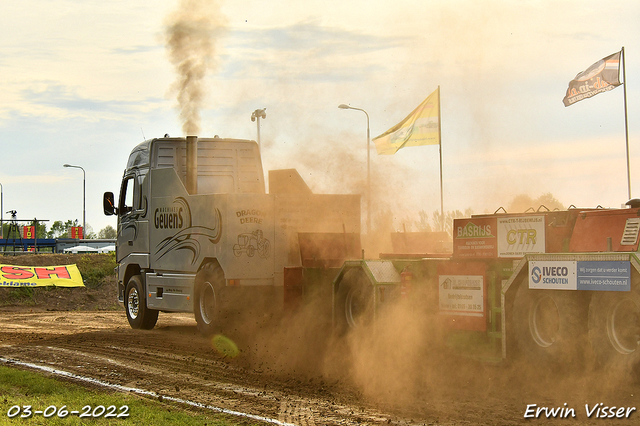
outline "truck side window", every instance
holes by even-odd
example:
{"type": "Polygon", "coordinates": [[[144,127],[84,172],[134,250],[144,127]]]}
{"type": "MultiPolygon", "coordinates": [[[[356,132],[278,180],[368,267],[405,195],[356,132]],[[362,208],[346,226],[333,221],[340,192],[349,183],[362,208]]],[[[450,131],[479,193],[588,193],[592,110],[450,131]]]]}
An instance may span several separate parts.
{"type": "Polygon", "coordinates": [[[130,212],[134,209],[134,199],[135,181],[133,177],[127,177],[123,182],[120,197],[119,207],[119,211],[121,215],[125,215],[130,212]]]}

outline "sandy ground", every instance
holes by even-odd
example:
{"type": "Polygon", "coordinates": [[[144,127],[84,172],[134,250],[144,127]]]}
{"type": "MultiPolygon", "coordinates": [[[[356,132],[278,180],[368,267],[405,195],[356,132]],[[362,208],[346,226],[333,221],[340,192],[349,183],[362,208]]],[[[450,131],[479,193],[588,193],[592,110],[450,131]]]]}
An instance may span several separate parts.
{"type": "MultiPolygon", "coordinates": [[[[411,380],[404,377],[392,377],[385,383],[384,374],[375,373],[379,386],[366,384],[347,362],[336,361],[332,369],[314,367],[296,373],[277,356],[269,358],[267,350],[252,352],[252,344],[240,343],[242,353],[232,360],[216,352],[208,340],[197,333],[194,320],[188,314],[161,314],[157,327],[151,331],[130,330],[123,311],[64,312],[50,311],[18,312],[6,309],[0,313],[0,356],[53,367],[113,383],[155,391],[159,394],[177,397],[302,425],[367,424],[437,424],[456,425],[479,424],[566,424],[603,424],[611,420],[587,418],[584,404],[640,408],[640,386],[623,379],[611,382],[604,371],[596,376],[556,377],[557,373],[521,371],[515,366],[486,364],[457,358],[441,361],[437,369],[427,360],[413,369],[411,380]],[[529,403],[541,407],[574,407],[576,417],[568,419],[524,418],[529,403]]],[[[615,419],[615,424],[638,424],[640,414],[633,411],[629,418],[615,419]]],[[[400,372],[381,360],[381,365],[364,365],[368,368],[400,372]]]]}
{"type": "MultiPolygon", "coordinates": [[[[233,359],[218,352],[210,339],[199,335],[192,314],[160,314],[157,326],[151,331],[132,330],[129,326],[123,309],[115,304],[116,292],[115,278],[107,277],[101,285],[93,288],[61,289],[40,289],[31,297],[17,300],[5,289],[0,289],[0,357],[47,366],[121,385],[145,389],[157,393],[301,425],[334,425],[423,424],[453,425],[570,424],[640,424],[640,381],[626,373],[621,374],[590,368],[568,371],[513,362],[490,363],[481,361],[441,344],[440,330],[414,306],[401,306],[386,313],[371,331],[354,337],[335,339],[326,323],[316,322],[313,312],[276,321],[252,321],[236,324],[223,332],[239,346],[240,353],[233,359]],[[588,418],[585,404],[592,407],[624,407],[623,418],[599,418],[597,411],[588,418]],[[564,409],[555,417],[547,418],[544,407],[564,409]]],[[[46,259],[36,256],[33,262],[73,263],[84,259],[46,259]]],[[[31,262],[25,258],[14,262],[31,262]]]]}

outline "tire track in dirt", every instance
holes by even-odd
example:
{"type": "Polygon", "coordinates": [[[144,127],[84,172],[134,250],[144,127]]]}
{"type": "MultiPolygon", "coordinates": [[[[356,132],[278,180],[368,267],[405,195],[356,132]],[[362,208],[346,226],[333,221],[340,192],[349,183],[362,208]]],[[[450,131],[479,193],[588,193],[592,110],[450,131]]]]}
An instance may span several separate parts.
{"type": "Polygon", "coordinates": [[[341,402],[350,400],[337,390],[321,392],[297,378],[277,378],[247,368],[235,360],[225,359],[215,353],[206,340],[195,331],[195,327],[170,327],[147,332],[125,329],[97,330],[74,313],[72,320],[66,315],[42,314],[37,324],[30,324],[36,317],[21,318],[13,315],[18,324],[0,335],[0,355],[4,357],[39,364],[123,386],[148,389],[160,395],[190,400],[231,410],[253,413],[288,423],[303,425],[332,425],[379,424],[386,423],[388,416],[375,410],[352,406],[341,402]],[[31,333],[40,328],[42,332],[25,338],[23,332],[31,333]]]}
{"type": "MultiPolygon", "coordinates": [[[[0,313],[0,356],[45,366],[123,386],[145,389],[163,397],[192,401],[202,404],[255,415],[297,425],[380,425],[389,423],[398,425],[431,424],[460,425],[531,424],[522,417],[528,404],[559,406],[566,402],[580,411],[577,419],[560,421],[564,424],[602,424],[599,419],[587,419],[584,414],[584,402],[639,407],[640,386],[624,382],[600,380],[596,377],[557,377],[545,371],[526,372],[515,365],[490,366],[476,362],[466,362],[457,357],[435,366],[432,370],[416,368],[408,373],[419,380],[420,387],[408,388],[396,385],[391,390],[383,388],[372,397],[351,383],[347,370],[337,370],[338,374],[309,376],[289,370],[281,371],[262,353],[247,350],[235,359],[223,358],[197,331],[193,319],[186,316],[163,315],[155,330],[143,331],[130,329],[122,312],[74,312],[0,313]],[[406,395],[412,399],[403,406],[397,397],[406,395]],[[424,372],[437,371],[436,375],[424,376],[424,372]]],[[[360,367],[378,372],[394,365],[371,363],[360,367]]],[[[535,425],[555,425],[559,419],[534,419],[535,425]]],[[[637,416],[629,419],[616,419],[619,425],[637,424],[637,416]]]]}

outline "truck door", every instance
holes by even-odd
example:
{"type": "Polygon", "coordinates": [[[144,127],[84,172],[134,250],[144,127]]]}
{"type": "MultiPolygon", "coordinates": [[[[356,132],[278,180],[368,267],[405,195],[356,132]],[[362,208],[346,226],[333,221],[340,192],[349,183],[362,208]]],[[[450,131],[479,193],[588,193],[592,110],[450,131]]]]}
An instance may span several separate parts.
{"type": "Polygon", "coordinates": [[[119,261],[127,256],[136,251],[136,239],[138,235],[138,218],[140,213],[139,206],[139,191],[135,174],[126,175],[123,180],[121,188],[118,209],[118,233],[117,240],[119,261]]]}

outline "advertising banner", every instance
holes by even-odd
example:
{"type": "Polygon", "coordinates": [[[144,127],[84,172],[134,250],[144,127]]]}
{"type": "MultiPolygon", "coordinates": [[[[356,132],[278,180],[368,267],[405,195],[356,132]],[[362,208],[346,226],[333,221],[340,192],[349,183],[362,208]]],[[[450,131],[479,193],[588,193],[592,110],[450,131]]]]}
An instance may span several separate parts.
{"type": "Polygon", "coordinates": [[[497,218],[498,249],[498,257],[505,258],[518,258],[530,253],[545,253],[545,219],[543,215],[535,216],[497,218]]]}
{"type": "Polygon", "coordinates": [[[73,226],[75,227],[71,227],[71,238],[74,239],[83,239],[83,228],[80,226],[73,226]]]}
{"type": "Polygon", "coordinates": [[[631,285],[630,273],[631,266],[629,261],[529,261],[529,289],[575,290],[608,291],[630,291],[631,285]]]}
{"type": "Polygon", "coordinates": [[[7,287],[11,288],[18,287],[43,287],[47,286],[68,287],[84,287],[83,279],[76,265],[55,266],[35,266],[0,265],[0,287],[7,287]]]}
{"type": "Polygon", "coordinates": [[[483,275],[439,275],[439,306],[440,312],[446,312],[455,313],[459,315],[474,316],[484,316],[484,308],[483,275]]]}
{"type": "Polygon", "coordinates": [[[534,289],[574,290],[577,289],[577,261],[529,261],[529,288],[534,289]]]}
{"type": "Polygon", "coordinates": [[[578,275],[577,290],[612,291],[630,291],[631,287],[631,281],[630,276],[631,266],[629,261],[584,261],[578,262],[577,269],[578,275]]]}
{"type": "Polygon", "coordinates": [[[454,257],[467,258],[497,258],[496,218],[477,218],[475,219],[455,219],[453,232],[454,234],[454,244],[453,242],[454,257]]]}
{"type": "Polygon", "coordinates": [[[439,301],[439,310],[442,320],[448,328],[464,330],[486,331],[487,325],[487,311],[486,304],[487,298],[486,275],[486,264],[479,262],[460,261],[462,262],[449,262],[438,265],[439,301]]]}
{"type": "Polygon", "coordinates": [[[23,238],[26,239],[31,239],[35,238],[35,227],[33,226],[23,226],[23,238]]]}

